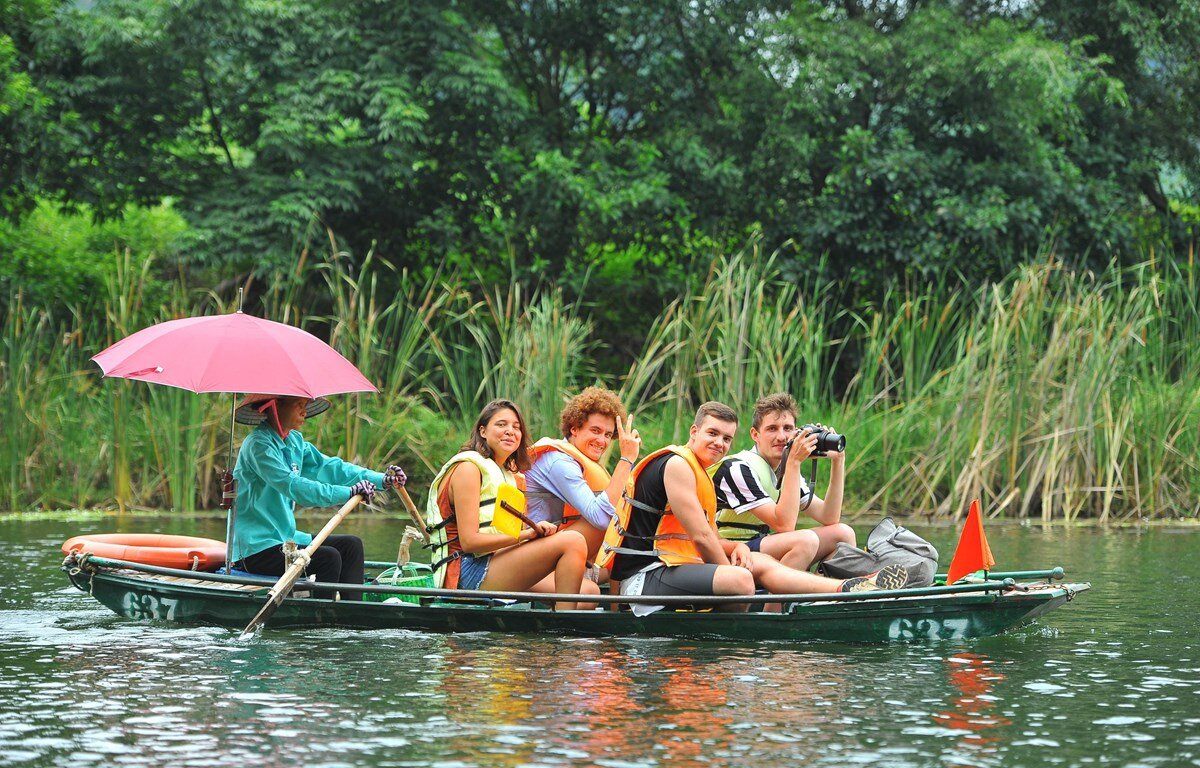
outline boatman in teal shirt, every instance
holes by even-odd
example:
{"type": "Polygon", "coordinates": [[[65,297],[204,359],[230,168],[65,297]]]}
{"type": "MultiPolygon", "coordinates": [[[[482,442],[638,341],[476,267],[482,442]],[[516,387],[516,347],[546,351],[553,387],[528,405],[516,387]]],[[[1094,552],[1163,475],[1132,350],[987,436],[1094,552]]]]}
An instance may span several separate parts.
{"type": "MultiPolygon", "coordinates": [[[[296,506],[313,507],[341,506],[356,494],[368,501],[379,487],[388,488],[405,484],[406,476],[401,468],[392,464],[384,474],[321,453],[298,432],[307,418],[323,412],[331,406],[326,399],[270,395],[248,395],[235,413],[239,423],[258,425],[242,443],[233,475],[238,483],[236,501],[237,523],[230,549],[233,566],[251,573],[270,576],[282,576],[288,565],[282,548],[289,540],[302,548],[312,543],[312,535],[297,530],[294,512],[296,506]]],[[[321,582],[362,584],[364,580],[364,551],[361,539],[355,535],[330,535],[312,557],[308,570],[321,582]]],[[[361,600],[361,592],[344,591],[342,599],[361,600]]]]}

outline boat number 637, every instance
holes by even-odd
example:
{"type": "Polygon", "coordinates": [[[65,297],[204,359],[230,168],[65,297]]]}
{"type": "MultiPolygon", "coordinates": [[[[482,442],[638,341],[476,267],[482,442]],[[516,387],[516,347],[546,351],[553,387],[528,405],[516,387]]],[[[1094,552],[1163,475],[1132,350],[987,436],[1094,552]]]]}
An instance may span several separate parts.
{"type": "Polygon", "coordinates": [[[133,593],[127,593],[123,601],[124,613],[131,618],[140,619],[173,620],[178,600],[166,598],[158,598],[151,595],[140,595],[133,593]]]}
{"type": "Polygon", "coordinates": [[[912,619],[906,618],[900,618],[894,620],[889,628],[889,638],[895,640],[932,639],[955,639],[965,637],[968,626],[968,620],[964,618],[947,618],[943,619],[925,618],[912,619]]]}

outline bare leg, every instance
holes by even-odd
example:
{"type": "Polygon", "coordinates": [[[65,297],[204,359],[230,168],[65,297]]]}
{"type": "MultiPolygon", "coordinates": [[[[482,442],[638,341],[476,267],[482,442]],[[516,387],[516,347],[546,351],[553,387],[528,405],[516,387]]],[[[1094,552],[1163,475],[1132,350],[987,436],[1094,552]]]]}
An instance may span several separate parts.
{"type": "Polygon", "coordinates": [[[832,525],[768,535],[761,541],[760,550],[789,567],[799,570],[809,570],[812,566],[830,556],[836,549],[838,543],[845,542],[853,546],[856,540],[853,529],[847,525],[840,523],[832,525]]]}
{"type": "MultiPolygon", "coordinates": [[[[555,587],[564,593],[579,593],[586,565],[586,542],[580,533],[566,530],[513,547],[504,550],[493,555],[487,575],[481,585],[481,589],[501,591],[527,591],[548,575],[553,574],[555,587]]],[[[576,602],[555,603],[558,610],[573,610],[576,606],[576,602]]]]}
{"type": "Polygon", "coordinates": [[[587,543],[587,554],[588,562],[594,562],[596,557],[605,538],[606,530],[598,528],[593,525],[584,519],[581,518],[571,523],[566,529],[578,532],[583,535],[587,543]]]}
{"type": "Polygon", "coordinates": [[[754,581],[770,592],[780,594],[811,593],[830,593],[839,591],[842,584],[841,580],[827,578],[788,567],[762,552],[751,553],[754,581]]]}
{"type": "MultiPolygon", "coordinates": [[[[713,595],[753,595],[755,591],[755,579],[753,573],[745,568],[729,565],[718,566],[713,578],[712,591],[713,595]]],[[[718,611],[743,612],[748,609],[748,604],[730,604],[717,607],[718,611]]]]}
{"type": "Polygon", "coordinates": [[[815,561],[821,542],[811,528],[767,535],[760,543],[760,551],[777,560],[784,565],[797,570],[807,571],[815,561]]]}
{"type": "Polygon", "coordinates": [[[853,528],[843,523],[835,524],[808,529],[818,537],[820,543],[813,561],[813,565],[827,558],[833,554],[838,544],[843,542],[856,547],[856,536],[853,528]]]}
{"type": "MultiPolygon", "coordinates": [[[[564,590],[557,590],[553,575],[549,575],[533,586],[530,591],[544,593],[566,592],[564,590]]],[[[595,582],[585,578],[581,583],[581,589],[579,594],[588,595],[600,595],[600,588],[595,582]]],[[[577,606],[577,610],[595,610],[598,604],[594,603],[586,603],[580,602],[577,606]]]]}

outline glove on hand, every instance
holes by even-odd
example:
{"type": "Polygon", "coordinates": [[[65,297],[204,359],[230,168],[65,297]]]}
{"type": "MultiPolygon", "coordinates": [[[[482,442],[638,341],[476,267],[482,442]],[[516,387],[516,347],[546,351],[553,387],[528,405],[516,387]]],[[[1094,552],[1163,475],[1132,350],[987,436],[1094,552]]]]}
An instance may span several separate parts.
{"type": "Polygon", "coordinates": [[[361,480],[350,487],[351,495],[358,495],[362,496],[364,501],[369,502],[377,490],[376,486],[368,480],[361,480]]]}
{"type": "Polygon", "coordinates": [[[391,489],[405,486],[407,479],[407,475],[401,467],[393,464],[388,466],[384,473],[385,477],[383,485],[385,489],[391,489]]]}

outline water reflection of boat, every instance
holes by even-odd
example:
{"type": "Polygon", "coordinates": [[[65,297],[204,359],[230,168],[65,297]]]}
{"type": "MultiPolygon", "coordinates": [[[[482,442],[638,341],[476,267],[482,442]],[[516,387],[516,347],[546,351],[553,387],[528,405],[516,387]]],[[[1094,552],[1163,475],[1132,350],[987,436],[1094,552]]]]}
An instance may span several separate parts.
{"type": "MultiPolygon", "coordinates": [[[[444,590],[370,585],[365,589],[387,596],[415,597],[419,602],[366,602],[317,599],[295,591],[283,601],[270,623],[273,628],[336,626],[354,628],[398,628],[442,632],[556,633],[586,636],[647,636],[765,640],[875,642],[962,638],[992,635],[1027,622],[1062,605],[1091,585],[1054,583],[1062,578],[1062,569],[997,573],[980,583],[837,595],[764,595],[751,598],[640,598],[643,602],[666,603],[678,608],[638,617],[627,611],[553,611],[537,600],[571,599],[567,596],[444,590]],[[705,610],[725,602],[785,602],[785,612],[734,613],[705,610]]],[[[241,628],[259,611],[274,580],[172,569],[73,553],[62,564],[72,584],[120,615],[137,619],[207,624],[241,628]]],[[[632,602],[639,599],[601,596],[600,601],[632,602]]],[[[391,564],[374,562],[367,565],[378,570],[391,564]]],[[[317,585],[344,589],[352,585],[317,585]]]]}

